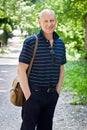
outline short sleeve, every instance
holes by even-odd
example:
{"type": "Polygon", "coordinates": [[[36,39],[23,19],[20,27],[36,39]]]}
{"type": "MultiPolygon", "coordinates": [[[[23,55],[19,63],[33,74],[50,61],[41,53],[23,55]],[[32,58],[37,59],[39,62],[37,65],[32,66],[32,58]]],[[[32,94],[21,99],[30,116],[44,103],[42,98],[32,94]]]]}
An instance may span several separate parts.
{"type": "Polygon", "coordinates": [[[19,62],[22,62],[26,64],[29,64],[31,60],[32,52],[32,45],[30,43],[29,39],[26,39],[23,44],[23,46],[21,52],[19,56],[19,62]]]}
{"type": "Polygon", "coordinates": [[[65,64],[66,62],[66,50],[65,45],[64,43],[64,47],[62,60],[61,65],[65,64]]]}

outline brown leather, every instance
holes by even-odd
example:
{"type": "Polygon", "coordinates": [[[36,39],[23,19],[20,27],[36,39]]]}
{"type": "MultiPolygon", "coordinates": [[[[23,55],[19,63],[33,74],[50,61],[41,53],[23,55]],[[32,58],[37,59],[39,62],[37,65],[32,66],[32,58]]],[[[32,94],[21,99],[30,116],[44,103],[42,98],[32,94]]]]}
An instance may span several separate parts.
{"type": "MultiPolygon", "coordinates": [[[[22,106],[23,102],[23,93],[21,88],[20,83],[18,79],[18,77],[16,77],[13,81],[12,85],[12,89],[10,91],[10,99],[11,103],[15,105],[16,106],[22,106]]],[[[36,41],[35,45],[34,50],[30,64],[28,68],[27,74],[28,78],[32,67],[32,66],[36,52],[38,43],[38,39],[36,35],[35,34],[36,40],[36,41]]]]}

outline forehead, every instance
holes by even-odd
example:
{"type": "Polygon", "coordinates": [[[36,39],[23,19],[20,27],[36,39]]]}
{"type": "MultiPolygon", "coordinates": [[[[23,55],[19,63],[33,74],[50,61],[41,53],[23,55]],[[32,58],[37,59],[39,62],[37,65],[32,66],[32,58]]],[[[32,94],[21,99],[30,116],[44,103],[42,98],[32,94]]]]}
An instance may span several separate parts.
{"type": "Polygon", "coordinates": [[[55,18],[55,14],[54,11],[50,10],[43,10],[40,14],[40,19],[47,18],[55,18]]]}

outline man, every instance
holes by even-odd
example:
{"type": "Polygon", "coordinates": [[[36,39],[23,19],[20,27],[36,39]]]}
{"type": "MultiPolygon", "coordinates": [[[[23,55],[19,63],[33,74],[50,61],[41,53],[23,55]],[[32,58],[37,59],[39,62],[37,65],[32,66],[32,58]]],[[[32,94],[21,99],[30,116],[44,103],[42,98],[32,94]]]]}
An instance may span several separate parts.
{"type": "Polygon", "coordinates": [[[22,90],[23,90],[24,96],[25,98],[22,109],[22,116],[23,122],[22,120],[21,130],[52,130],[52,122],[55,108],[59,95],[63,81],[64,77],[64,64],[66,63],[66,59],[64,42],[62,41],[54,30],[55,30],[56,22],[56,17],[54,11],[49,9],[45,9],[40,13],[39,22],[40,27],[41,25],[41,29],[40,31],[37,35],[38,39],[38,46],[35,57],[31,72],[29,78],[27,78],[26,72],[29,65],[30,61],[32,57],[34,47],[35,43],[35,36],[31,36],[27,38],[24,42],[23,47],[21,53],[19,57],[18,74],[22,90]]]}

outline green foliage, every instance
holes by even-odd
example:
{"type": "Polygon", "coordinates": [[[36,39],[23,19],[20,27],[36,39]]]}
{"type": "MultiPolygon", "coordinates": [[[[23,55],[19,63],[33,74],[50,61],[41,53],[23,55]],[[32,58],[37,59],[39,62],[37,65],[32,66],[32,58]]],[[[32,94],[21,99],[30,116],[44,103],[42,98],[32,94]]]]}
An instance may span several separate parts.
{"type": "Polygon", "coordinates": [[[72,91],[73,93],[74,99],[75,97],[74,101],[70,104],[87,104],[87,61],[85,60],[76,60],[78,61],[67,62],[67,64],[65,66],[65,76],[64,83],[64,87],[63,89],[67,91],[72,91]]]}
{"type": "MultiPolygon", "coordinates": [[[[57,18],[58,23],[57,21],[56,31],[59,35],[64,41],[66,43],[67,55],[69,62],[65,65],[66,71],[65,77],[64,86],[68,86],[65,88],[75,92],[75,98],[76,96],[78,97],[74,104],[77,102],[82,103],[87,103],[87,91],[86,87],[87,81],[87,75],[86,77],[87,71],[87,64],[85,60],[80,61],[78,60],[81,56],[83,59],[83,57],[87,58],[87,52],[86,54],[84,49],[85,33],[85,28],[84,18],[86,13],[87,15],[87,0],[56,0],[58,1],[52,0],[19,0],[21,1],[15,0],[0,0],[0,19],[2,19],[0,22],[0,29],[4,29],[4,27],[6,27],[4,31],[9,32],[11,32],[11,29],[20,29],[24,31],[27,31],[29,35],[37,33],[40,27],[39,28],[38,21],[38,17],[41,10],[47,8],[53,9],[55,11],[57,18]],[[8,19],[10,20],[9,23],[7,19],[7,22],[6,23],[2,22],[2,20],[7,18],[8,19]],[[5,24],[5,26],[2,25],[5,24]],[[73,61],[76,60],[75,62],[73,61]]],[[[1,38],[2,40],[2,35],[1,38]]]]}
{"type": "Polygon", "coordinates": [[[9,52],[10,51],[8,46],[4,47],[1,48],[0,46],[0,59],[3,55],[4,54],[8,54],[9,52]]]}
{"type": "Polygon", "coordinates": [[[73,45],[73,49],[79,50],[77,51],[83,50],[84,44],[84,16],[87,11],[86,6],[87,8],[87,1],[85,0],[82,2],[83,1],[67,0],[56,0],[58,1],[52,0],[29,0],[19,0],[21,1],[13,0],[1,0],[0,5],[0,18],[4,18],[8,16],[9,16],[13,23],[14,28],[21,28],[22,30],[26,30],[28,33],[30,35],[38,32],[39,27],[38,24],[38,16],[40,11],[45,8],[50,8],[54,10],[56,14],[58,22],[57,25],[56,30],[65,42],[65,43],[69,45],[70,44],[73,42],[74,46],[73,45]]]}
{"type": "Polygon", "coordinates": [[[2,37],[3,37],[1,33],[0,35],[0,47],[1,45],[2,37]]]}

